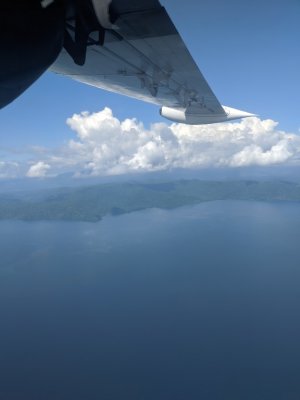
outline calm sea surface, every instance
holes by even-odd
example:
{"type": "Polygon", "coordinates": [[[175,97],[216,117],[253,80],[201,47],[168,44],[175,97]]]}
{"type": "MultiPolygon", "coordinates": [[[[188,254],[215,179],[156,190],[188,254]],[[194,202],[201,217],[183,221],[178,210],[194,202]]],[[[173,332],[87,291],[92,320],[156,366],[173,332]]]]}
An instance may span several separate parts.
{"type": "Polygon", "coordinates": [[[33,222],[0,222],[0,398],[6,400],[281,400],[300,400],[300,205],[238,202],[213,202],[171,211],[152,210],[116,217],[108,217],[99,223],[33,222]]]}

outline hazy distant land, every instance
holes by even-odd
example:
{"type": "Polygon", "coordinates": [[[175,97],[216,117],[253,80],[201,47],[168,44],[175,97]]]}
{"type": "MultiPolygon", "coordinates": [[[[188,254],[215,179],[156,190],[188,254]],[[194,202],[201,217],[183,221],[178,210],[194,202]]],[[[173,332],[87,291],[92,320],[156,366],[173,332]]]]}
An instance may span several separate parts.
{"type": "Polygon", "coordinates": [[[215,181],[182,180],[173,182],[145,184],[137,183],[124,183],[104,184],[78,188],[62,188],[14,195],[8,194],[0,194],[0,220],[26,220],[26,221],[49,220],[84,221],[96,222],[108,215],[118,215],[151,208],[172,209],[183,206],[192,205],[207,201],[226,200],[267,201],[300,201],[300,185],[295,183],[276,181],[265,182],[253,181],[215,181]]]}

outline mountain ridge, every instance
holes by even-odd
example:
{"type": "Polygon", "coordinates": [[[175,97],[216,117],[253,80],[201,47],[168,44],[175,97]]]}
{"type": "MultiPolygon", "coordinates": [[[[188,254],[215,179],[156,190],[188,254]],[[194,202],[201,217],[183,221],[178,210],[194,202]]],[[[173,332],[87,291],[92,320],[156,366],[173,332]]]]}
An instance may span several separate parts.
{"type": "Polygon", "coordinates": [[[80,187],[64,187],[36,192],[28,192],[14,195],[2,193],[0,197],[0,220],[23,220],[27,221],[50,220],[82,221],[95,222],[99,221],[106,215],[118,215],[151,208],[171,209],[183,206],[199,204],[203,202],[219,200],[262,201],[268,202],[275,201],[291,201],[296,202],[300,201],[300,184],[286,181],[257,181],[253,180],[231,181],[207,181],[192,179],[194,180],[181,180],[168,182],[152,183],[131,182],[125,183],[109,183],[80,187]]]}

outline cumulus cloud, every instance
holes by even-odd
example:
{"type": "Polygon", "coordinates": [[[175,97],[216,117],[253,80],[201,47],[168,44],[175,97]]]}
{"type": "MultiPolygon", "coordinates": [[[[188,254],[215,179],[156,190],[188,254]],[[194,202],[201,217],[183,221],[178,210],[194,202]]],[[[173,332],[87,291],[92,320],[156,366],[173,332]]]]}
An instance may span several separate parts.
{"type": "Polygon", "coordinates": [[[39,178],[44,177],[46,176],[49,169],[51,168],[49,164],[48,164],[43,161],[40,161],[30,166],[29,170],[27,171],[26,176],[32,178],[39,178]]]}
{"type": "Polygon", "coordinates": [[[178,168],[235,167],[253,166],[257,165],[264,166],[298,161],[300,153],[300,139],[298,135],[285,132],[278,129],[278,124],[272,120],[262,120],[258,118],[249,118],[238,122],[199,126],[161,123],[154,124],[148,129],[135,119],[118,120],[108,107],[99,112],[91,114],[87,112],[76,114],[66,121],[77,137],[69,142],[66,150],[65,161],[78,167],[81,172],[91,175],[108,175],[135,172],[144,172],[178,168]]]}
{"type": "MultiPolygon", "coordinates": [[[[26,176],[32,178],[41,177],[52,176],[65,172],[73,172],[78,176],[116,175],[129,173],[158,171],[182,168],[192,169],[218,167],[225,168],[238,168],[252,166],[289,165],[300,165],[300,135],[286,132],[278,129],[278,123],[270,119],[264,120],[255,117],[242,120],[238,122],[196,126],[192,126],[180,124],[156,123],[147,129],[142,123],[135,119],[120,120],[114,116],[111,109],[106,108],[100,112],[75,114],[67,120],[67,124],[74,133],[74,137],[61,147],[55,149],[35,148],[28,166],[26,176]]],[[[17,168],[12,166],[4,166],[0,165],[0,175],[2,170],[17,168]]]]}

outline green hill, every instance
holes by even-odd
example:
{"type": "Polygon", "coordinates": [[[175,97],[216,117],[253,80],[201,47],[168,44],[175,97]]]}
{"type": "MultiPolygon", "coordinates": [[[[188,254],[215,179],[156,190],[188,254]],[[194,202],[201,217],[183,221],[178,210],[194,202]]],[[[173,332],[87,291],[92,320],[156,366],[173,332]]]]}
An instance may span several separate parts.
{"type": "Polygon", "coordinates": [[[63,188],[23,194],[18,196],[0,195],[0,219],[37,220],[99,221],[105,215],[117,215],[150,208],[172,209],[177,207],[196,204],[207,201],[224,200],[271,201],[300,201],[300,185],[296,183],[282,182],[232,181],[214,181],[183,180],[172,182],[150,184],[130,183],[105,184],[79,188],[63,188]]]}

